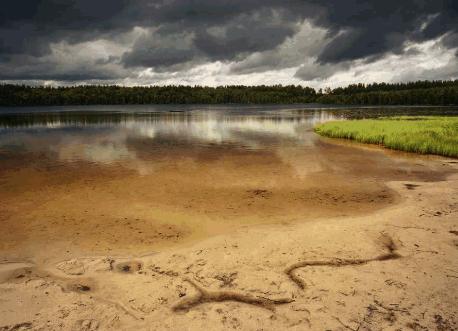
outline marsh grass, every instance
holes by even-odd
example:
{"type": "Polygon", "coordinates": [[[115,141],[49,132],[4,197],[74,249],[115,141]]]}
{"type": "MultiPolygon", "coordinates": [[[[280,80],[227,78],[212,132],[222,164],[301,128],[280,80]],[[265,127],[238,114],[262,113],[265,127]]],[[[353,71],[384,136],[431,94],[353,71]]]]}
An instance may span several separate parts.
{"type": "Polygon", "coordinates": [[[342,138],[349,139],[364,143],[381,145],[388,148],[392,149],[425,154],[433,154],[452,157],[458,157],[458,117],[443,117],[433,116],[411,117],[405,116],[403,117],[394,117],[375,119],[371,119],[340,121],[334,121],[321,124],[315,127],[315,132],[321,135],[334,138],[342,138]]]}

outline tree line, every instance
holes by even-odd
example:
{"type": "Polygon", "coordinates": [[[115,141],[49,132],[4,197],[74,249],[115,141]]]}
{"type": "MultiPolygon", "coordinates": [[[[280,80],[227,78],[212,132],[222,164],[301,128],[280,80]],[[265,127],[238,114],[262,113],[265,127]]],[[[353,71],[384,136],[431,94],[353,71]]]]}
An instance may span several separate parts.
{"type": "Polygon", "coordinates": [[[215,87],[195,86],[149,86],[127,87],[112,85],[86,85],[66,87],[32,86],[6,84],[0,85],[0,106],[40,106],[63,105],[97,105],[142,104],[272,104],[315,103],[357,105],[458,105],[458,80],[453,81],[421,81],[405,83],[394,83],[353,84],[346,87],[330,88],[316,90],[312,88],[297,85],[251,86],[236,85],[215,87]]]}

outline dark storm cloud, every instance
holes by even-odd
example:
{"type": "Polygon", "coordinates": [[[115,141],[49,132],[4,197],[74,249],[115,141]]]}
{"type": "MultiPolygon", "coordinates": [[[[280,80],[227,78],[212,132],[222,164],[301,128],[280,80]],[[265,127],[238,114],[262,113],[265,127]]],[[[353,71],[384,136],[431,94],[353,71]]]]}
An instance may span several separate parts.
{"type": "MultiPolygon", "coordinates": [[[[131,50],[123,56],[123,61],[127,66],[166,67],[190,61],[198,62],[203,59],[211,61],[220,60],[233,60],[250,53],[268,50],[274,48],[298,30],[298,24],[285,18],[288,13],[280,9],[275,10],[271,8],[259,8],[253,12],[238,12],[238,15],[233,16],[233,7],[230,15],[224,11],[225,7],[219,8],[226,21],[212,22],[214,16],[207,13],[217,13],[216,9],[212,5],[210,9],[204,10],[201,19],[206,18],[210,20],[197,20],[194,14],[191,20],[178,23],[174,22],[164,22],[158,30],[152,31],[138,39],[131,50]]],[[[183,11],[183,15],[187,16],[188,11],[183,11]]],[[[170,16],[170,8],[166,11],[170,16]]]]}
{"type": "Polygon", "coordinates": [[[242,15],[235,20],[225,25],[221,33],[212,34],[205,30],[201,31],[195,38],[195,44],[197,48],[205,54],[215,59],[231,59],[234,55],[242,53],[248,53],[267,50],[275,47],[284,41],[286,37],[290,36],[296,31],[296,27],[287,21],[274,22],[276,13],[267,11],[252,15],[242,15]]]}
{"type": "Polygon", "coordinates": [[[0,77],[5,80],[49,80],[70,81],[74,82],[92,80],[108,80],[122,77],[118,68],[101,64],[92,63],[63,65],[50,61],[49,62],[41,61],[38,62],[33,58],[28,60],[27,64],[19,64],[15,61],[6,64],[0,63],[0,77]]]}
{"type": "MultiPolygon", "coordinates": [[[[321,63],[358,59],[373,56],[377,56],[389,51],[398,52],[402,50],[402,45],[406,40],[417,41],[422,41],[439,37],[445,33],[458,31],[458,2],[454,0],[440,0],[436,1],[426,0],[390,0],[380,1],[376,0],[370,1],[345,0],[341,1],[327,1],[325,14],[316,20],[317,24],[328,27],[331,33],[337,34],[336,38],[324,48],[319,57],[321,63]]],[[[456,47],[458,43],[447,46],[456,47]]]]}
{"type": "Polygon", "coordinates": [[[131,27],[132,22],[140,18],[137,9],[133,10],[129,9],[129,1],[123,0],[80,0],[76,1],[54,0],[42,0],[16,1],[9,0],[4,2],[0,11],[0,53],[5,54],[18,54],[41,55],[48,52],[50,43],[65,40],[71,42],[92,39],[104,34],[112,34],[131,27]]]}
{"type": "MultiPolygon", "coordinates": [[[[103,70],[96,67],[105,61],[129,68],[151,67],[163,70],[181,65],[191,65],[208,61],[240,61],[253,53],[273,50],[298,32],[301,23],[305,20],[328,31],[329,42],[315,55],[320,65],[343,63],[357,59],[373,60],[389,52],[403,53],[405,41],[419,42],[434,39],[444,35],[443,46],[450,48],[458,47],[458,1],[454,0],[296,0],[58,0],[30,0],[26,2],[6,0],[0,10],[0,79],[11,79],[30,76],[36,78],[43,72],[43,77],[66,78],[65,63],[60,62],[61,68],[57,71],[52,68],[53,60],[46,62],[52,51],[52,45],[61,42],[72,44],[103,39],[118,42],[119,36],[139,27],[144,31],[122,54],[95,61],[79,68],[69,68],[69,76],[80,78],[86,77],[113,78],[127,74],[123,69],[108,71],[115,66],[108,66],[103,70]]],[[[315,73],[309,71],[307,77],[316,77],[315,73]]]]}
{"type": "Polygon", "coordinates": [[[196,56],[196,50],[193,46],[192,35],[187,33],[179,33],[181,32],[163,34],[151,31],[144,34],[136,40],[131,50],[125,53],[122,58],[123,64],[128,67],[135,67],[139,66],[144,67],[168,67],[189,61],[196,56]]]}

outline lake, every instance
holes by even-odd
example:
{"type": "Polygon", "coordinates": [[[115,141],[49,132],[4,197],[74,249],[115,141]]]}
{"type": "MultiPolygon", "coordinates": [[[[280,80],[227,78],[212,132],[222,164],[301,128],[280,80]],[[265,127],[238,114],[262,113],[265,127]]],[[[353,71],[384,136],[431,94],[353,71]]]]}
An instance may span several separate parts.
{"type": "Polygon", "coordinates": [[[399,197],[385,184],[393,180],[440,180],[447,174],[431,156],[420,156],[318,137],[312,127],[319,122],[352,118],[394,115],[458,114],[457,108],[401,108],[397,107],[377,108],[326,107],[315,105],[261,106],[195,106],[105,106],[10,108],[0,108],[0,214],[4,234],[0,247],[3,251],[14,250],[20,245],[22,254],[54,250],[103,252],[140,250],[180,244],[223,233],[254,224],[284,224],[314,220],[326,217],[362,215],[393,204],[399,197]]]}

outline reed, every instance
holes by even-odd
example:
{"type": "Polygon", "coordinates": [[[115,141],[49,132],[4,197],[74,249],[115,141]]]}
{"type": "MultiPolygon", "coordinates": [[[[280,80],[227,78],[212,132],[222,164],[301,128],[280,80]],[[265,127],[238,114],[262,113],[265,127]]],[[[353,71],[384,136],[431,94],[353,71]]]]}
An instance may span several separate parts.
{"type": "Polygon", "coordinates": [[[433,116],[411,117],[406,116],[402,117],[396,117],[373,119],[338,121],[326,122],[315,127],[315,132],[323,136],[334,138],[341,138],[354,140],[362,143],[377,144],[391,149],[424,154],[433,154],[451,157],[458,157],[458,117],[445,117],[433,116]]]}

